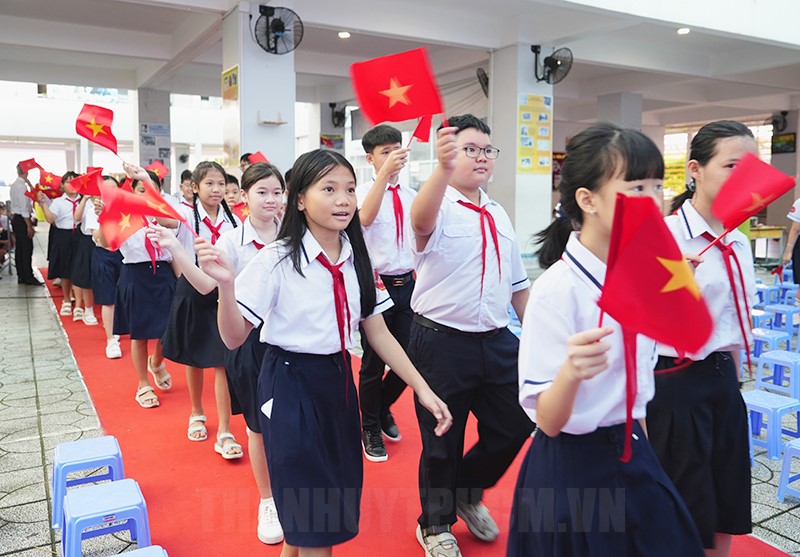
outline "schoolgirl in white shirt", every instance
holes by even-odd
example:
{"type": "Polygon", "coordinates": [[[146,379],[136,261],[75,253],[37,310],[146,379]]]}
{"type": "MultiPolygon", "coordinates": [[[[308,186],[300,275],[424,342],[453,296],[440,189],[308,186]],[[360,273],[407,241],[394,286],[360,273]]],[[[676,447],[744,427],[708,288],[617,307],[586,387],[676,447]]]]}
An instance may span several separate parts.
{"type": "Polygon", "coordinates": [[[686,508],[652,450],[642,426],[646,405],[654,392],[655,341],[637,336],[637,391],[633,411],[632,457],[627,463],[620,460],[625,445],[626,397],[626,371],[621,327],[607,315],[602,328],[598,328],[600,312],[597,302],[602,292],[617,193],[650,197],[661,204],[664,168],[663,159],[656,145],[640,132],[601,122],[572,137],[562,171],[559,218],[537,236],[542,244],[538,261],[547,271],[535,281],[524,316],[519,359],[519,402],[539,428],[521,467],[512,512],[507,557],[575,555],[703,556],[702,545],[686,508]],[[548,506],[543,513],[536,509],[537,502],[548,506]]]}
{"type": "Polygon", "coordinates": [[[71,272],[73,288],[75,295],[75,305],[73,309],[73,321],[82,321],[87,325],[94,326],[99,324],[94,312],[94,299],[92,289],[92,257],[95,245],[92,235],[94,230],[99,227],[98,219],[94,209],[94,201],[91,196],[83,195],[75,211],[74,216],[76,222],[80,223],[77,244],[71,272]]]}
{"type": "Polygon", "coordinates": [[[261,422],[276,505],[285,533],[285,555],[330,555],[332,546],[353,538],[358,532],[363,466],[361,455],[358,401],[347,354],[360,321],[380,356],[414,389],[423,406],[436,416],[439,435],[448,429],[451,419],[447,408],[420,377],[378,314],[392,303],[385,292],[377,290],[357,214],[354,171],[345,158],[333,151],[317,150],[302,155],[294,164],[288,190],[288,203],[278,240],[261,251],[238,276],[222,250],[205,242],[197,250],[204,271],[219,282],[219,326],[224,340],[231,349],[243,344],[253,328],[263,325],[260,340],[268,344],[259,379],[261,422]],[[309,501],[299,509],[293,501],[309,501]]]}
{"type": "MultiPolygon", "coordinates": [[[[283,535],[272,495],[266,457],[259,419],[260,411],[258,402],[257,381],[266,346],[259,338],[261,327],[253,329],[243,345],[225,353],[225,371],[230,393],[232,414],[243,414],[247,425],[248,441],[248,455],[261,498],[258,509],[258,537],[263,543],[274,544],[282,541],[283,535]]],[[[283,178],[277,168],[267,163],[257,163],[247,168],[242,178],[242,186],[251,209],[250,215],[241,226],[223,233],[215,246],[224,252],[238,275],[246,266],[265,246],[276,239],[280,223],[276,217],[285,187],[283,178]]],[[[188,254],[168,229],[153,229],[148,237],[170,251],[183,270],[188,281],[202,294],[207,294],[217,288],[217,283],[194,265],[194,256],[188,254]]]]}
{"type": "MultiPolygon", "coordinates": [[[[231,405],[224,365],[224,360],[226,349],[220,337],[216,322],[217,294],[215,290],[202,295],[190,282],[185,275],[178,279],[174,299],[170,311],[169,324],[162,340],[164,357],[185,365],[191,406],[187,436],[190,441],[205,441],[208,437],[202,399],[204,383],[203,369],[213,368],[215,395],[218,418],[218,428],[214,450],[227,460],[242,458],[243,452],[230,430],[231,405]]],[[[241,221],[232,213],[223,199],[226,181],[226,173],[220,165],[214,162],[203,161],[195,168],[192,178],[192,187],[195,195],[192,209],[184,212],[189,224],[194,226],[195,233],[214,244],[224,232],[241,226],[241,221]]],[[[191,234],[184,223],[178,227],[178,238],[186,240],[191,234]]],[[[185,266],[181,266],[182,274],[187,272],[185,266]]]]}
{"type": "MultiPolygon", "coordinates": [[[[696,268],[695,279],[714,319],[713,335],[698,353],[685,355],[692,362],[687,369],[656,376],[656,396],[648,407],[647,425],[654,449],[687,504],[709,555],[728,556],[733,536],[751,532],[751,472],[746,408],[739,389],[740,349],[752,344],[749,314],[755,295],[755,280],[750,241],[741,231],[733,230],[703,255],[704,261],[696,268]]],[[[758,148],[752,133],[744,124],[732,121],[716,121],[703,126],[692,139],[687,164],[691,178],[687,191],[673,202],[673,214],[665,219],[683,253],[698,253],[726,229],[714,216],[711,207],[720,188],[741,157],[747,153],[758,155],[758,148]]],[[[670,347],[659,346],[659,368],[675,367],[676,354],[670,347]]]]}
{"type": "Polygon", "coordinates": [[[48,248],[48,280],[60,278],[63,297],[60,314],[66,316],[72,315],[72,283],[71,279],[72,265],[78,242],[78,224],[74,217],[75,212],[80,201],[80,197],[70,184],[72,179],[76,178],[80,175],[72,171],[68,171],[62,177],[61,189],[65,194],[51,201],[41,191],[38,195],[37,199],[45,215],[46,220],[51,226],[52,234],[49,239],[51,243],[48,248]]]}

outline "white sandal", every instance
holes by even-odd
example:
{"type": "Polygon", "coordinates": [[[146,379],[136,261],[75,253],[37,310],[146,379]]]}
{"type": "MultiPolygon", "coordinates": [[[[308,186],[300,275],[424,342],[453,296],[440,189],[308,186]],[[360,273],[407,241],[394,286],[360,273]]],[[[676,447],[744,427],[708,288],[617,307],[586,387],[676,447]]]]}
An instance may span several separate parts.
{"type": "Polygon", "coordinates": [[[172,387],[172,379],[170,374],[166,370],[166,366],[163,360],[159,366],[154,369],[151,365],[151,356],[147,356],[147,366],[148,372],[152,375],[157,387],[163,391],[169,391],[172,387]],[[156,374],[163,373],[160,377],[156,374]]]}
{"type": "Polygon", "coordinates": [[[159,406],[159,401],[154,392],[153,387],[149,386],[144,386],[138,389],[136,393],[135,399],[139,405],[143,408],[147,409],[154,408],[159,406]],[[152,402],[148,403],[143,402],[146,400],[152,400],[152,402]],[[150,396],[146,395],[150,394],[150,396]]]}
{"type": "Polygon", "coordinates": [[[208,418],[204,415],[197,415],[189,417],[189,427],[187,433],[188,439],[191,441],[199,442],[207,440],[208,436],[206,426],[204,425],[208,418]],[[192,437],[192,434],[200,432],[202,437],[192,437]],[[192,426],[191,424],[196,422],[200,422],[203,424],[192,426]]]}
{"type": "Polygon", "coordinates": [[[243,456],[242,446],[235,441],[235,436],[231,433],[222,433],[217,435],[217,441],[214,446],[214,450],[226,460],[232,460],[242,458],[243,456]],[[222,443],[226,439],[231,439],[233,442],[226,445],[222,443]],[[240,452],[231,454],[229,451],[232,449],[238,449],[240,452]]]}

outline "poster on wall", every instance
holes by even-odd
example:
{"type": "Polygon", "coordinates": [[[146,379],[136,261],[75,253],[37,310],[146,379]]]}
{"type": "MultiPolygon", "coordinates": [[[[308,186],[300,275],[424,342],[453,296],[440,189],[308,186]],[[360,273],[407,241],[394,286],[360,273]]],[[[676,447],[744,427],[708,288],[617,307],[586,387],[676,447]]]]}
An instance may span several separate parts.
{"type": "Polygon", "coordinates": [[[344,154],[344,136],[341,134],[320,134],[320,148],[336,151],[340,153],[340,154],[344,154]]]}
{"type": "Polygon", "coordinates": [[[238,84],[240,79],[239,66],[235,65],[221,73],[221,88],[223,120],[223,147],[225,155],[224,167],[229,168],[238,167],[240,153],[240,126],[238,84]]]}
{"type": "Polygon", "coordinates": [[[528,95],[523,94],[519,96],[518,115],[517,174],[547,174],[551,172],[552,164],[551,158],[552,146],[552,96],[528,95]]]}
{"type": "Polygon", "coordinates": [[[141,123],[139,136],[140,140],[140,165],[147,166],[158,160],[167,167],[170,167],[171,146],[170,125],[149,123],[141,123]]]}

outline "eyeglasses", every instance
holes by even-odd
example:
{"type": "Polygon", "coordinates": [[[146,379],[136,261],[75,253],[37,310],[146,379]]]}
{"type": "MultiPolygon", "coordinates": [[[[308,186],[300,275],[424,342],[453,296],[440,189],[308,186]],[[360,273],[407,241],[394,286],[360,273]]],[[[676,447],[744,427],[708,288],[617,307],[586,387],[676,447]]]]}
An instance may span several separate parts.
{"type": "Polygon", "coordinates": [[[475,146],[467,146],[462,148],[468,158],[478,158],[481,152],[485,153],[485,158],[494,160],[498,157],[500,150],[494,147],[489,147],[483,148],[475,146]]]}

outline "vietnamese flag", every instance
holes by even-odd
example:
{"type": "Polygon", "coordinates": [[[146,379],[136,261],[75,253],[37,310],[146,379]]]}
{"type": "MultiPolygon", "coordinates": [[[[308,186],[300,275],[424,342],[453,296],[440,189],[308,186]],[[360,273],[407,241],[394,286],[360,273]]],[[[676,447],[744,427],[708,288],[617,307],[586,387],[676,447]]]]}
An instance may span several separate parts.
{"type": "Polygon", "coordinates": [[[145,169],[154,172],[159,178],[159,179],[163,181],[164,177],[168,174],[169,170],[160,160],[156,160],[151,164],[145,167],[145,169]]]}
{"type": "Polygon", "coordinates": [[[113,119],[113,112],[106,108],[88,104],[84,105],[76,120],[76,130],[77,134],[95,143],[104,147],[117,154],[117,141],[115,137],[112,133],[111,127],[113,119]]]}
{"type": "Polygon", "coordinates": [[[421,48],[414,50],[373,59],[368,61],[352,64],[350,68],[353,86],[360,106],[368,120],[373,124],[388,121],[402,121],[442,113],[442,104],[438,88],[431,69],[426,50],[421,48]]]}
{"type": "Polygon", "coordinates": [[[103,182],[102,173],[103,169],[100,167],[89,167],[87,173],[72,179],[70,183],[74,190],[82,195],[95,196],[101,196],[100,186],[103,182]]]}
{"type": "Polygon", "coordinates": [[[34,158],[18,161],[18,165],[23,172],[27,172],[35,168],[39,168],[41,171],[41,166],[36,162],[34,158]]]}
{"type": "Polygon", "coordinates": [[[243,222],[246,220],[250,213],[249,207],[242,201],[234,205],[231,209],[236,216],[243,222]]]}
{"type": "Polygon", "coordinates": [[[626,442],[621,460],[627,462],[631,456],[630,441],[633,429],[632,411],[637,391],[636,335],[642,334],[661,343],[673,346],[679,353],[696,352],[705,344],[712,334],[713,322],[691,268],[666,225],[659,209],[652,199],[645,197],[634,197],[618,194],[610,241],[606,275],[598,306],[620,324],[623,334],[626,369],[626,442]]]}
{"type": "Polygon", "coordinates": [[[415,138],[420,142],[428,143],[430,139],[430,134],[432,126],[433,115],[427,115],[421,117],[412,135],[412,139],[415,138]]]}
{"type": "Polygon", "coordinates": [[[130,177],[126,177],[123,181],[119,186],[122,189],[131,193],[133,193],[132,183],[132,179],[130,177]]]}
{"type": "Polygon", "coordinates": [[[772,166],[760,160],[753,154],[747,153],[738,162],[736,166],[720,189],[711,207],[712,212],[723,224],[727,232],[733,230],[794,187],[795,183],[793,178],[781,172],[772,166]]]}
{"type": "Polygon", "coordinates": [[[269,163],[268,159],[259,151],[248,155],[248,159],[251,164],[262,163],[269,163]]]}
{"type": "Polygon", "coordinates": [[[120,203],[112,203],[109,205],[106,200],[111,198],[110,192],[119,190],[116,188],[104,184],[100,186],[104,204],[103,210],[99,215],[98,220],[104,236],[110,250],[115,251],[132,235],[137,231],[145,226],[147,222],[145,217],[128,210],[120,203]]]}
{"type": "Polygon", "coordinates": [[[56,175],[50,172],[46,171],[42,169],[40,175],[39,184],[53,190],[58,191],[61,185],[62,180],[61,176],[56,175]]]}

